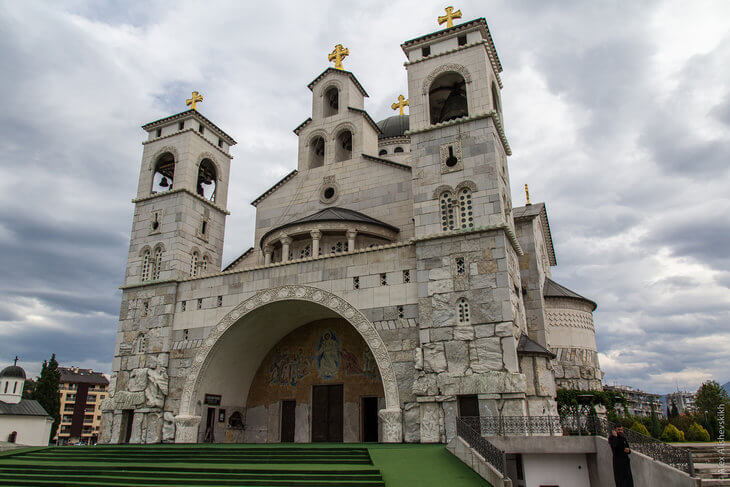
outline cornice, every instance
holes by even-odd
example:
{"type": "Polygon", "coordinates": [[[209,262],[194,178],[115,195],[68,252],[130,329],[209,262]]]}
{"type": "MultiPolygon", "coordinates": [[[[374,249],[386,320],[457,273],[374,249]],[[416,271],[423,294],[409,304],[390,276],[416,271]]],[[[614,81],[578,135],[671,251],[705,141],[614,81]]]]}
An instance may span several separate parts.
{"type": "Polygon", "coordinates": [[[411,171],[412,167],[411,166],[386,159],[366,154],[361,154],[363,158],[388,165],[399,168],[404,170],[411,171]]]}
{"type": "Polygon", "coordinates": [[[195,118],[208,124],[212,127],[213,131],[223,138],[230,145],[236,145],[237,143],[234,139],[206,117],[196,110],[189,110],[145,124],[141,127],[148,132],[158,127],[178,119],[190,117],[195,118]]]}
{"type": "Polygon", "coordinates": [[[404,62],[404,65],[407,69],[409,66],[450,54],[478,46],[484,45],[491,65],[495,74],[499,87],[503,88],[502,80],[500,76],[501,66],[499,66],[495,57],[489,47],[490,45],[489,41],[485,39],[479,40],[481,41],[474,42],[452,49],[420,58],[414,61],[408,61],[404,62]]]}
{"type": "Polygon", "coordinates": [[[348,76],[353,82],[357,88],[364,97],[369,97],[369,96],[352,72],[341,69],[337,69],[332,67],[328,67],[310,83],[306,86],[313,92],[313,88],[327,73],[333,72],[339,74],[348,76]]]}
{"type": "Polygon", "coordinates": [[[357,113],[361,113],[370,124],[376,131],[378,134],[382,133],[381,129],[368,113],[365,110],[353,107],[348,106],[348,109],[357,113]]]}
{"type": "Polygon", "coordinates": [[[195,134],[199,137],[211,147],[229,159],[233,159],[232,155],[211,142],[196,130],[192,128],[188,128],[181,131],[177,131],[171,134],[170,134],[141,142],[143,146],[162,140],[174,137],[187,132],[191,132],[195,134]]]}
{"type": "Polygon", "coordinates": [[[507,155],[511,156],[512,152],[505,134],[501,121],[497,112],[493,110],[489,112],[456,119],[428,126],[422,129],[410,130],[406,131],[404,135],[409,136],[416,134],[423,133],[443,128],[486,118],[492,118],[495,124],[500,140],[507,155]]]}
{"type": "Polygon", "coordinates": [[[214,209],[226,215],[230,215],[230,212],[205,198],[185,188],[179,188],[171,190],[162,192],[138,198],[132,199],[132,203],[137,203],[146,201],[162,197],[173,194],[180,193],[185,193],[212,207],[214,209]]]}
{"type": "Polygon", "coordinates": [[[379,146],[383,145],[400,144],[398,143],[409,144],[410,142],[410,137],[406,136],[402,136],[398,136],[379,138],[378,143],[379,146]]]}
{"type": "Polygon", "coordinates": [[[298,170],[295,169],[285,176],[273,186],[267,190],[257,198],[251,202],[251,205],[255,207],[264,199],[280,187],[291,179],[298,174],[298,170]]]}
{"type": "Polygon", "coordinates": [[[312,121],[312,118],[310,117],[303,122],[292,131],[298,136],[302,129],[312,121]]]}
{"type": "Polygon", "coordinates": [[[447,238],[459,235],[464,235],[481,233],[497,231],[501,230],[505,232],[516,253],[521,256],[525,254],[524,253],[512,228],[504,222],[496,225],[482,226],[469,229],[459,229],[440,232],[413,239],[413,242],[434,240],[443,238],[447,238]]]}

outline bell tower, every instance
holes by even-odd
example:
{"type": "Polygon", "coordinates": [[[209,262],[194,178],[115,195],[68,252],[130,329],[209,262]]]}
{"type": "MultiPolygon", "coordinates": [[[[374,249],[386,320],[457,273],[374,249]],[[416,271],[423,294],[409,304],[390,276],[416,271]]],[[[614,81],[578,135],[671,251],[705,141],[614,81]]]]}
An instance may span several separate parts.
{"type": "Polygon", "coordinates": [[[188,102],[192,109],[147,124],[142,127],[149,136],[143,143],[143,151],[134,216],[125,280],[125,285],[129,285],[193,277],[220,270],[227,209],[227,198],[231,156],[229,151],[235,140],[197,111],[196,105],[203,97],[195,91],[188,102]]]}

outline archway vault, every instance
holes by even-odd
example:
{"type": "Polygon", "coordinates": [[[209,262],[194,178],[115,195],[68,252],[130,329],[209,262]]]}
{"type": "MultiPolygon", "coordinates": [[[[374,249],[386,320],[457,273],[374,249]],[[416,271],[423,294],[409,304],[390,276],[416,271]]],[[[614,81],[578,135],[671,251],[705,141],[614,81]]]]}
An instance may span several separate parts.
{"type": "MultiPolygon", "coordinates": [[[[242,302],[221,319],[210,332],[194,358],[182,393],[179,414],[176,418],[176,442],[196,442],[198,425],[201,419],[196,408],[202,392],[203,382],[212,364],[216,359],[217,351],[226,345],[226,337],[246,326],[254,327],[258,317],[286,301],[298,302],[296,309],[301,311],[309,309],[323,316],[344,318],[358,332],[370,349],[375,359],[381,376],[386,409],[379,411],[383,429],[383,440],[387,442],[398,442],[402,436],[400,402],[395,372],[385,344],[372,323],[356,308],[342,298],[322,289],[308,286],[288,285],[260,291],[242,302]]],[[[272,330],[272,339],[274,343],[287,332],[293,330],[291,326],[277,332],[272,330]]],[[[257,351],[265,354],[269,349],[257,351]]]]}

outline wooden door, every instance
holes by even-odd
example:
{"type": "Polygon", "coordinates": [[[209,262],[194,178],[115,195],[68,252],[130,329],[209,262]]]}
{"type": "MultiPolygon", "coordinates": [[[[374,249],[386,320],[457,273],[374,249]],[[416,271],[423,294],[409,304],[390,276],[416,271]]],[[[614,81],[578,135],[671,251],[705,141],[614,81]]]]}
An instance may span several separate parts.
{"type": "Polygon", "coordinates": [[[321,385],[313,386],[312,403],[312,442],[343,442],[343,384],[337,385],[321,385]]]}
{"type": "Polygon", "coordinates": [[[295,436],[295,414],[296,400],[283,400],[281,404],[281,443],[290,442],[288,443],[294,442],[295,436]]]}

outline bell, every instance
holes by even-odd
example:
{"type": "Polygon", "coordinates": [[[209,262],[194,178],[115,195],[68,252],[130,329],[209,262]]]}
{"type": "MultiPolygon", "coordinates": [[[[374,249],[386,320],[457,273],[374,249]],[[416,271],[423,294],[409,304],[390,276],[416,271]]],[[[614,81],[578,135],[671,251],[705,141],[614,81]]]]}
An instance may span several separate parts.
{"type": "Polygon", "coordinates": [[[169,186],[169,183],[166,177],[164,176],[163,176],[159,184],[159,186],[165,188],[169,186]]]}
{"type": "Polygon", "coordinates": [[[449,95],[445,101],[440,114],[438,122],[444,122],[469,115],[468,114],[467,98],[458,83],[451,90],[449,95]]]}

